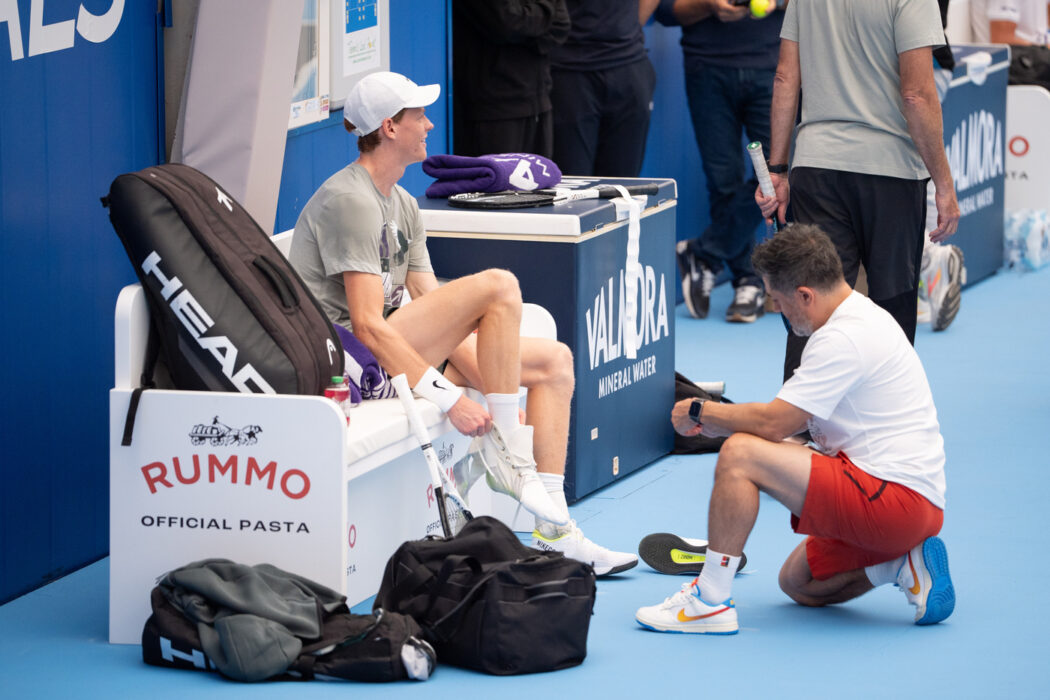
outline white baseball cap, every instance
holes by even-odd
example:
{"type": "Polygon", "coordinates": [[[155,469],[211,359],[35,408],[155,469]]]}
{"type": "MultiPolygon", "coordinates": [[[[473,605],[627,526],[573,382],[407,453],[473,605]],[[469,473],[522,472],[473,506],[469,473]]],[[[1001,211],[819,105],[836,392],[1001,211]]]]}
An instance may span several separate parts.
{"type": "Polygon", "coordinates": [[[435,84],[420,86],[401,74],[390,72],[378,72],[369,74],[362,78],[354,85],[344,103],[343,109],[345,121],[354,126],[354,133],[360,136],[368,135],[380,127],[384,119],[394,117],[401,109],[424,107],[434,103],[440,95],[440,85],[435,84]]]}

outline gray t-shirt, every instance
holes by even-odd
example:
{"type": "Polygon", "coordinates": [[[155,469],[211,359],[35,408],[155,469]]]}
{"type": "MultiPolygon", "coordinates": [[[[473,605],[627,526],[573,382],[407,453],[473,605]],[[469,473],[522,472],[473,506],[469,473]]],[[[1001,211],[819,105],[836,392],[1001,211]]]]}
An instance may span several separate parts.
{"type": "Polygon", "coordinates": [[[356,162],[329,177],[307,203],[295,226],[289,257],[290,262],[319,301],[331,322],[351,328],[342,273],[348,271],[369,273],[381,276],[384,290],[384,314],[402,305],[407,271],[431,272],[432,268],[426,245],[426,237],[417,202],[400,185],[395,185],[389,198],[384,196],[376,187],[367,171],[356,162]]]}
{"type": "Polygon", "coordinates": [[[797,130],[793,166],[807,166],[909,179],[923,179],[929,176],[908,131],[902,110],[898,54],[925,46],[937,47],[945,42],[936,0],[792,0],[788,5],[780,37],[799,43],[802,99],[802,118],[797,130]]]}

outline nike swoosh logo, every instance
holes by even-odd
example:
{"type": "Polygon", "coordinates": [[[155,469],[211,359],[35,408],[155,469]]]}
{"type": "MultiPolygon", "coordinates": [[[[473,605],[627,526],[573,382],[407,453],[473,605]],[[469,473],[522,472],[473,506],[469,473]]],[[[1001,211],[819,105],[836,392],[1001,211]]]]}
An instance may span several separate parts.
{"type": "Polygon", "coordinates": [[[908,562],[913,578],[913,585],[908,590],[913,595],[919,595],[921,588],[918,575],[912,561],[911,553],[909,551],[908,558],[908,562]]]}
{"type": "Polygon", "coordinates": [[[439,384],[437,380],[433,380],[432,384],[435,388],[443,390],[447,390],[447,389],[439,384]]]}
{"type": "Polygon", "coordinates": [[[724,607],[716,611],[702,615],[695,616],[685,615],[684,608],[679,610],[677,616],[678,621],[683,622],[690,622],[711,617],[729,610],[729,607],[724,607]]]}

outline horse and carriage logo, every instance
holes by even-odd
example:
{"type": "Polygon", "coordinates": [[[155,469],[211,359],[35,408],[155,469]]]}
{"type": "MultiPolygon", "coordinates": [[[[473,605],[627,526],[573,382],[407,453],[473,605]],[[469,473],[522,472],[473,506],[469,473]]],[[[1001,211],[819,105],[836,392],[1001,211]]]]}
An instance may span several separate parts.
{"type": "Polygon", "coordinates": [[[216,415],[210,425],[202,423],[194,425],[189,434],[192,445],[201,445],[208,443],[213,446],[248,445],[255,445],[258,441],[258,435],[263,431],[259,425],[248,425],[238,429],[230,427],[219,420],[216,415]]]}

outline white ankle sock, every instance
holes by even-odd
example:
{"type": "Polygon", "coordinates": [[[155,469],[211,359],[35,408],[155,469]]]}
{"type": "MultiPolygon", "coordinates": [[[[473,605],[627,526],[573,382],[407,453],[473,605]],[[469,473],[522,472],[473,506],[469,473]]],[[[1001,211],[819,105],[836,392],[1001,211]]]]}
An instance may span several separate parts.
{"type": "MultiPolygon", "coordinates": [[[[565,514],[565,519],[569,520],[567,502],[564,492],[564,475],[544,472],[538,472],[538,475],[554,505],[565,514]]],[[[569,531],[570,526],[560,526],[537,517],[535,521],[536,529],[542,535],[550,539],[560,537],[569,531]]]]}
{"type": "Polygon", "coordinates": [[[507,394],[491,393],[485,395],[489,412],[494,422],[499,428],[502,433],[507,434],[515,430],[520,426],[519,417],[519,394],[507,394]]]}
{"type": "Polygon", "coordinates": [[[878,564],[869,566],[864,569],[866,576],[874,587],[896,582],[898,573],[903,565],[905,560],[906,555],[878,564]]]}
{"type": "Polygon", "coordinates": [[[708,548],[706,554],[705,562],[697,583],[703,601],[711,605],[717,605],[730,598],[733,580],[740,562],[741,556],[731,556],[720,553],[708,548]]]}

